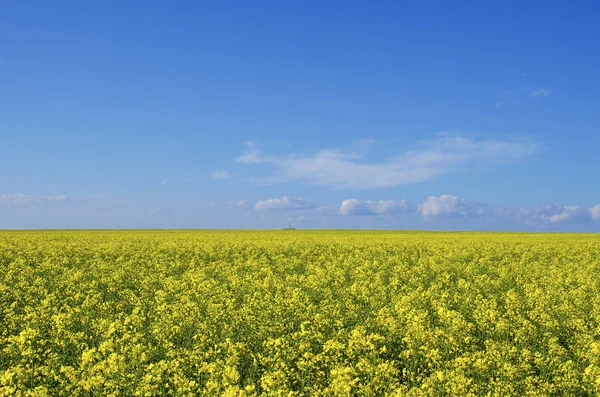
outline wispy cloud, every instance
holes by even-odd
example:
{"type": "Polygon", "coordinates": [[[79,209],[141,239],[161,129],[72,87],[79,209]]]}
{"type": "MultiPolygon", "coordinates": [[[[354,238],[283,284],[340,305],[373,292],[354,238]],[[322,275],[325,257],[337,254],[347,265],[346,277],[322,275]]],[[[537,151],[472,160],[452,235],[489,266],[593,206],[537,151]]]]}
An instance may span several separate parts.
{"type": "Polygon", "coordinates": [[[249,204],[248,200],[242,199],[241,200],[235,201],[229,201],[228,204],[228,208],[237,208],[244,209],[248,208],[249,204]]]}
{"type": "Polygon", "coordinates": [[[168,178],[163,178],[160,180],[160,184],[163,185],[163,186],[168,184],[168,178]]]}
{"type": "Polygon", "coordinates": [[[255,208],[256,211],[286,211],[309,210],[316,209],[316,205],[315,202],[301,198],[297,198],[285,196],[281,196],[283,197],[259,201],[256,203],[255,208]]]}
{"type": "Polygon", "coordinates": [[[523,106],[526,107],[531,105],[542,98],[550,96],[552,92],[549,88],[544,86],[540,87],[531,87],[530,86],[517,89],[509,89],[502,91],[502,97],[498,99],[493,107],[498,108],[513,105],[523,106]]]}
{"type": "Polygon", "coordinates": [[[156,213],[161,212],[161,208],[159,207],[155,207],[150,209],[147,211],[151,213],[156,213]]]}
{"type": "Polygon", "coordinates": [[[263,153],[257,148],[257,142],[253,141],[246,142],[247,150],[240,156],[236,160],[237,162],[251,164],[260,163],[265,161],[263,157],[263,153]]]}
{"type": "Polygon", "coordinates": [[[22,204],[33,204],[56,203],[60,203],[65,201],[69,198],[65,195],[50,195],[28,194],[22,194],[19,193],[15,194],[0,194],[0,202],[17,205],[22,204]]]}
{"type": "Polygon", "coordinates": [[[540,87],[540,88],[533,90],[530,94],[531,97],[534,98],[546,97],[550,95],[551,94],[551,90],[549,88],[545,87],[540,87]]]}
{"type": "Polygon", "coordinates": [[[229,172],[226,170],[222,169],[220,170],[216,170],[211,173],[210,176],[215,179],[227,179],[231,178],[231,176],[229,172]]]}
{"type": "Polygon", "coordinates": [[[523,221],[529,225],[539,225],[563,222],[568,221],[584,221],[594,219],[594,208],[586,209],[580,206],[574,205],[566,205],[550,204],[531,207],[523,207],[515,209],[509,209],[501,210],[501,214],[510,218],[523,221]]]}
{"type": "Polygon", "coordinates": [[[271,182],[300,180],[313,184],[333,186],[339,188],[372,188],[397,186],[425,182],[468,165],[501,163],[521,160],[534,154],[538,149],[538,144],[528,139],[505,140],[483,139],[477,140],[469,137],[442,135],[433,140],[420,142],[412,149],[402,151],[395,156],[384,161],[368,161],[362,153],[350,153],[337,149],[324,149],[310,155],[289,154],[280,156],[264,154],[254,146],[236,160],[247,163],[267,163],[273,166],[275,173],[263,179],[271,182]]]}
{"type": "Polygon", "coordinates": [[[397,200],[399,201],[391,200],[379,201],[365,200],[365,201],[354,199],[347,199],[342,202],[338,213],[345,216],[349,215],[354,216],[366,216],[389,215],[397,214],[399,213],[408,212],[409,206],[406,200],[397,200]]]}

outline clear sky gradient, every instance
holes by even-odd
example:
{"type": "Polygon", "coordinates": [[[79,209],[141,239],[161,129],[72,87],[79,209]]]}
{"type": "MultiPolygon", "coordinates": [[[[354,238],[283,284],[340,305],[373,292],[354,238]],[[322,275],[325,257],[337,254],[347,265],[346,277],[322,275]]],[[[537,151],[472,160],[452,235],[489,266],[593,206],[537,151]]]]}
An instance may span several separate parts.
{"type": "Polygon", "coordinates": [[[0,228],[281,228],[289,224],[299,228],[352,228],[600,231],[600,99],[599,3],[539,1],[484,2],[244,1],[34,1],[0,0],[0,228]]]}

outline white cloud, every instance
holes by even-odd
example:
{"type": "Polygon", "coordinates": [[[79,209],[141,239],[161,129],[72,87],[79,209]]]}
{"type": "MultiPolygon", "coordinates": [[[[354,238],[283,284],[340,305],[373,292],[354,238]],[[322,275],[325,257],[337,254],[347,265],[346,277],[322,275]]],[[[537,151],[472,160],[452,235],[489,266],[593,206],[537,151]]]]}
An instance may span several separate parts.
{"type": "Polygon", "coordinates": [[[551,93],[550,89],[549,89],[546,87],[542,87],[538,89],[531,92],[530,95],[533,98],[546,97],[550,95],[551,93]]]}
{"type": "Polygon", "coordinates": [[[228,171],[224,170],[216,170],[212,172],[210,176],[215,179],[227,179],[231,178],[231,176],[228,171]]]}
{"type": "Polygon", "coordinates": [[[589,209],[590,214],[593,220],[600,220],[600,204],[599,204],[589,209]]]}
{"type": "Polygon", "coordinates": [[[267,161],[263,156],[262,152],[257,148],[258,144],[254,141],[249,141],[245,143],[248,148],[243,154],[236,159],[237,162],[252,164],[259,163],[267,161]]]}
{"type": "Polygon", "coordinates": [[[588,209],[577,205],[542,205],[531,207],[488,209],[485,205],[469,201],[450,194],[446,194],[439,196],[431,196],[416,207],[410,206],[405,200],[393,201],[395,200],[379,201],[349,199],[342,201],[338,214],[345,216],[367,216],[390,215],[401,213],[419,213],[425,220],[458,218],[465,219],[483,219],[499,221],[514,220],[521,221],[530,226],[541,226],[566,222],[584,222],[592,220],[600,220],[600,204],[588,209]]]}
{"type": "Polygon", "coordinates": [[[430,220],[434,218],[441,217],[449,218],[453,217],[470,218],[477,218],[481,217],[485,214],[485,210],[483,206],[465,200],[452,195],[446,194],[441,196],[431,196],[418,206],[418,212],[422,215],[425,220],[430,220]]]}
{"type": "Polygon", "coordinates": [[[587,210],[580,206],[572,205],[568,206],[553,204],[549,205],[544,205],[528,208],[519,208],[515,210],[507,210],[503,211],[503,214],[510,218],[525,221],[526,224],[532,225],[536,225],[554,223],[569,221],[582,221],[589,220],[590,216],[593,217],[592,209],[587,210]]]}
{"type": "Polygon", "coordinates": [[[409,206],[405,200],[393,201],[395,200],[379,201],[373,201],[369,200],[363,201],[355,199],[347,199],[342,202],[338,213],[345,216],[355,216],[390,215],[409,211],[409,206]]]}
{"type": "Polygon", "coordinates": [[[276,175],[267,179],[271,181],[303,180],[313,184],[333,186],[341,188],[364,188],[387,187],[411,184],[427,181],[467,165],[504,162],[520,160],[534,154],[538,148],[536,144],[527,140],[515,140],[511,141],[486,139],[480,140],[464,137],[445,135],[431,141],[421,142],[416,149],[403,151],[394,157],[383,161],[369,162],[359,153],[346,153],[336,149],[323,150],[311,155],[266,156],[253,147],[236,160],[240,162],[249,163],[265,162],[270,164],[277,170],[276,175]]]}
{"type": "MultiPolygon", "coordinates": [[[[460,219],[474,219],[494,222],[519,221],[526,225],[541,228],[553,224],[561,224],[569,222],[588,222],[593,219],[600,220],[600,204],[590,208],[574,205],[543,205],[530,207],[489,209],[485,204],[474,202],[449,194],[437,196],[430,196],[417,206],[411,205],[405,200],[371,200],[345,199],[338,208],[331,206],[316,206],[313,201],[285,196],[279,198],[260,201],[254,206],[255,210],[264,213],[268,211],[287,211],[292,212],[287,219],[297,222],[313,222],[326,220],[333,216],[363,216],[372,218],[402,214],[418,214],[426,221],[460,219]]],[[[239,203],[246,206],[245,199],[237,202],[229,202],[230,209],[234,207],[239,203]]]]}
{"type": "Polygon", "coordinates": [[[156,213],[161,212],[161,208],[159,207],[155,207],[148,210],[151,213],[156,213]]]}
{"type": "Polygon", "coordinates": [[[577,217],[578,215],[582,215],[586,212],[582,207],[576,206],[566,206],[558,213],[550,216],[550,222],[554,223],[557,222],[565,221],[571,218],[577,217]]]}
{"type": "Polygon", "coordinates": [[[254,163],[259,163],[264,161],[262,158],[262,154],[259,150],[253,149],[248,151],[247,151],[240,156],[235,160],[238,162],[251,164],[254,163]]]}
{"type": "Polygon", "coordinates": [[[307,210],[311,210],[316,208],[316,204],[314,202],[301,198],[295,198],[286,196],[282,196],[281,198],[270,199],[257,202],[255,206],[255,211],[270,211],[275,210],[284,211],[307,210]]]}
{"type": "Polygon", "coordinates": [[[58,203],[66,201],[68,197],[65,195],[50,195],[28,194],[0,194],[0,202],[18,205],[21,204],[33,204],[54,203],[58,203]]]}
{"type": "Polygon", "coordinates": [[[162,184],[163,186],[168,184],[168,179],[166,178],[162,178],[160,182],[161,186],[162,184]]]}
{"type": "Polygon", "coordinates": [[[242,200],[234,201],[230,201],[228,202],[228,206],[230,209],[233,208],[237,208],[244,209],[248,207],[248,201],[244,199],[240,199],[242,200]]]}

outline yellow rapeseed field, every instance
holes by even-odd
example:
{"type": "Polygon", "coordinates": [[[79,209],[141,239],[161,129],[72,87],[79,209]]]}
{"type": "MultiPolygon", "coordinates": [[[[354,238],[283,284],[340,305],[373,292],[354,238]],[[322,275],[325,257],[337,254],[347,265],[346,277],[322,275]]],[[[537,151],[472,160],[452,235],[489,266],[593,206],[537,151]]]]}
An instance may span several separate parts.
{"type": "Polygon", "coordinates": [[[600,235],[589,234],[459,233],[349,231],[0,231],[0,395],[11,396],[199,396],[310,396],[580,396],[600,394],[600,235]]]}

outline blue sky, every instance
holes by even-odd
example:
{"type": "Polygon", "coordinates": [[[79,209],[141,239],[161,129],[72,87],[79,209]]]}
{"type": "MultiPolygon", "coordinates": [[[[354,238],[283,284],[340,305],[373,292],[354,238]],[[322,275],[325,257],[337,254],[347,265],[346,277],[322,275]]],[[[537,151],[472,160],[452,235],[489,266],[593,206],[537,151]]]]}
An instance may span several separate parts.
{"type": "Polygon", "coordinates": [[[99,2],[6,0],[0,4],[0,228],[281,228],[289,223],[300,228],[352,228],[600,231],[599,127],[600,91],[597,17],[600,6],[593,2],[411,2],[353,2],[291,1],[221,2],[107,1],[99,2]]]}

